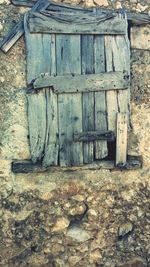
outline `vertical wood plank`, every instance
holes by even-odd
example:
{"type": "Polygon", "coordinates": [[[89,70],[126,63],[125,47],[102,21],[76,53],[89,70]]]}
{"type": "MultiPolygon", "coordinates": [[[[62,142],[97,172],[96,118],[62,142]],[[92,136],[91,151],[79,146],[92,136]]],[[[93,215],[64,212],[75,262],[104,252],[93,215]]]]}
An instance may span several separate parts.
{"type": "MultiPolygon", "coordinates": [[[[128,75],[130,75],[130,54],[129,52],[127,40],[125,36],[116,36],[115,39],[117,50],[116,56],[114,57],[114,61],[115,71],[123,71],[127,72],[128,75]],[[118,53],[118,57],[117,55],[118,53]]],[[[129,90],[119,90],[117,94],[118,99],[118,103],[119,111],[122,112],[129,112],[129,94],[130,88],[127,89],[129,90]]]]}
{"type": "MultiPolygon", "coordinates": [[[[42,163],[45,167],[53,165],[54,166],[58,165],[58,153],[59,149],[58,138],[58,111],[57,100],[57,96],[53,91],[52,89],[48,88],[47,87],[45,96],[46,98],[46,117],[47,125],[46,132],[45,145],[43,161],[42,163]]],[[[49,34],[50,41],[51,39],[50,52],[48,50],[47,53],[50,53],[51,57],[51,61],[49,62],[50,68],[50,72],[51,76],[56,75],[56,51],[55,47],[56,43],[54,34],[50,35],[49,34]]]]}
{"type": "MultiPolygon", "coordinates": [[[[70,93],[66,94],[60,94],[58,97],[59,126],[59,141],[60,147],[59,156],[60,166],[79,165],[83,163],[82,142],[73,143],[73,133],[82,131],[82,109],[81,94],[79,93],[76,94],[70,93]]],[[[76,74],[81,74],[81,65],[80,42],[80,35],[62,35],[58,34],[60,35],[56,35],[56,45],[57,71],[57,75],[76,74]]]]}
{"type": "Polygon", "coordinates": [[[37,94],[29,94],[27,95],[28,107],[28,118],[29,128],[30,144],[31,158],[34,163],[42,159],[44,151],[45,144],[46,126],[46,107],[45,90],[43,90],[43,91],[37,94]]]}
{"type": "Polygon", "coordinates": [[[127,156],[127,114],[125,113],[118,113],[117,116],[117,130],[116,147],[116,167],[119,164],[126,164],[127,156]]]}
{"type": "MultiPolygon", "coordinates": [[[[82,74],[90,74],[94,73],[94,39],[93,35],[82,35],[81,38],[81,52],[82,70],[82,74]]],[[[83,119],[83,131],[89,131],[94,130],[94,94],[93,92],[91,93],[83,93],[82,96],[82,101],[83,119]]],[[[94,157],[94,143],[92,142],[84,142],[83,145],[83,151],[84,163],[89,163],[93,161],[94,157]]]]}
{"type": "MultiPolygon", "coordinates": [[[[95,92],[95,130],[107,130],[107,116],[106,97],[106,92],[102,91],[100,92],[95,92]]],[[[105,53],[104,36],[95,36],[94,39],[94,63],[95,73],[98,73],[105,72],[105,53]]],[[[96,141],[95,144],[95,158],[98,159],[104,158],[108,155],[107,142],[108,141],[96,141]]]]}
{"type": "MultiPolygon", "coordinates": [[[[113,130],[116,136],[116,115],[118,111],[117,93],[115,90],[111,90],[113,91],[109,91],[106,93],[107,109],[107,114],[108,126],[108,130],[113,130]]],[[[114,71],[114,54],[115,56],[117,52],[115,47],[115,43],[114,36],[105,36],[105,44],[106,62],[106,72],[114,71]]]]}
{"type": "MultiPolygon", "coordinates": [[[[42,90],[37,94],[28,94],[28,114],[29,130],[31,157],[33,162],[40,160],[44,166],[54,165],[58,165],[58,128],[57,101],[57,97],[51,89],[47,88],[42,90]]],[[[48,73],[52,75],[56,74],[55,49],[55,35],[43,34],[30,34],[28,29],[27,20],[27,15],[25,21],[25,34],[27,50],[27,79],[28,85],[34,79],[38,77],[42,73],[48,73]]]]}
{"type": "MultiPolygon", "coordinates": [[[[127,34],[126,32],[126,36],[109,36],[105,37],[106,55],[106,59],[107,71],[111,71],[109,70],[116,71],[123,71],[127,72],[128,75],[130,75],[130,60],[129,43],[127,38],[127,34]]],[[[129,89],[127,90],[118,90],[117,92],[111,91],[112,92],[107,92],[107,96],[108,118],[108,128],[109,130],[113,130],[113,126],[116,134],[116,128],[118,126],[119,119],[117,119],[117,124],[116,121],[116,117],[117,111],[122,112],[120,113],[125,113],[128,118],[129,118],[129,108],[130,110],[129,103],[129,89]]],[[[127,139],[127,133],[123,135],[126,139],[123,141],[117,140],[116,148],[116,153],[118,153],[116,157],[116,164],[118,164],[120,159],[120,162],[125,163],[126,161],[126,157],[125,153],[127,153],[126,147],[127,139]],[[123,151],[121,155],[121,150],[120,146],[122,143],[122,149],[123,151]],[[117,147],[117,145],[119,145],[118,149],[117,147]],[[119,152],[117,152],[117,150],[119,150],[119,152]]],[[[126,125],[124,131],[126,132],[126,125]]],[[[124,121],[125,126],[125,122],[125,118],[124,121]]],[[[127,31],[127,26],[126,29],[127,31]]],[[[119,132],[118,128],[117,129],[119,132]]]]}
{"type": "Polygon", "coordinates": [[[41,73],[49,73],[50,75],[51,69],[51,35],[47,34],[39,34],[41,33],[34,34],[30,34],[28,27],[28,17],[29,16],[25,15],[25,21],[24,25],[25,29],[25,35],[27,54],[27,83],[29,84],[31,83],[33,79],[37,78],[41,73]]]}

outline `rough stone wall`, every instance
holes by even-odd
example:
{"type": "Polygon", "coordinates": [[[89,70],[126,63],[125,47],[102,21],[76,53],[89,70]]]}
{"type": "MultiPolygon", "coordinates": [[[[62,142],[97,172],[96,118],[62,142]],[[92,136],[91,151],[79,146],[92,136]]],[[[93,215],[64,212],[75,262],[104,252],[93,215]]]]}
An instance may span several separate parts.
{"type": "MultiPolygon", "coordinates": [[[[149,188],[150,180],[150,110],[149,106],[150,72],[150,26],[144,27],[135,27],[131,29],[131,86],[132,130],[129,134],[128,154],[143,155],[143,168],[137,171],[111,172],[106,170],[96,171],[89,171],[61,172],[18,175],[14,175],[11,171],[11,162],[15,159],[25,159],[30,158],[26,110],[25,83],[26,56],[23,38],[5,55],[1,52],[0,57],[0,133],[0,194],[1,200],[0,205],[0,266],[35,266],[69,267],[73,266],[94,267],[98,266],[115,267],[141,267],[150,265],[150,219],[149,200],[150,192],[149,188]]],[[[134,11],[150,13],[150,5],[149,0],[112,1],[102,0],[73,1],[67,0],[66,3],[73,3],[88,6],[98,5],[103,7],[114,8],[124,7],[134,11]]],[[[0,39],[10,29],[27,9],[16,7],[10,4],[9,0],[0,0],[0,39]]]]}

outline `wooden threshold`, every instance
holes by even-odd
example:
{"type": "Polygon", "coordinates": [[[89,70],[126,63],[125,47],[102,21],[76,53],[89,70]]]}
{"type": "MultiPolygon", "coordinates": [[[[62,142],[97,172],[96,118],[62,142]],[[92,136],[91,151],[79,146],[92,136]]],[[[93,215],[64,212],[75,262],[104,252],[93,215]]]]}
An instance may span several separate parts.
{"type": "Polygon", "coordinates": [[[55,172],[59,171],[64,172],[78,171],[87,170],[96,170],[105,169],[113,171],[118,170],[122,171],[123,170],[134,170],[142,168],[142,160],[140,156],[128,156],[128,159],[126,164],[124,165],[121,164],[117,166],[115,166],[114,161],[106,160],[94,161],[93,163],[84,165],[82,166],[60,167],[52,167],[54,166],[48,167],[43,167],[41,163],[41,162],[35,164],[28,160],[20,161],[16,161],[12,162],[12,171],[15,173],[32,173],[51,172],[55,172]]]}

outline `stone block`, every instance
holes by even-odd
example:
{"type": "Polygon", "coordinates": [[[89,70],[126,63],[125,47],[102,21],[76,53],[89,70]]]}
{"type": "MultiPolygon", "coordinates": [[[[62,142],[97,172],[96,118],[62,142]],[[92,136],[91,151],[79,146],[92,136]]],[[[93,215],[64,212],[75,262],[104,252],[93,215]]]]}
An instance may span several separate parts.
{"type": "Polygon", "coordinates": [[[150,27],[146,26],[142,27],[132,27],[131,30],[131,48],[147,50],[150,50],[150,27]]]}

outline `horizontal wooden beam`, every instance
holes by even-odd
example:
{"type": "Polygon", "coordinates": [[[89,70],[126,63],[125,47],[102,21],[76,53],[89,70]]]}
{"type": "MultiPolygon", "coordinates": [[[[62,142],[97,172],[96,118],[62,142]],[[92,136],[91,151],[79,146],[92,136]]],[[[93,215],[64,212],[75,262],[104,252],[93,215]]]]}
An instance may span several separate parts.
{"type": "Polygon", "coordinates": [[[35,12],[31,13],[30,12],[29,19],[28,23],[29,25],[29,29],[31,33],[48,33],[69,34],[93,34],[118,35],[122,35],[126,34],[126,25],[125,20],[118,17],[117,16],[111,19],[106,20],[101,23],[101,19],[98,19],[98,16],[95,16],[95,21],[93,18],[93,21],[89,15],[89,19],[82,20],[81,21],[79,16],[73,19],[70,14],[66,13],[66,18],[61,19],[61,16],[58,17],[57,14],[52,16],[49,16],[45,15],[35,12]]]}
{"type": "Polygon", "coordinates": [[[133,156],[128,156],[128,159],[126,165],[115,166],[114,161],[107,160],[95,161],[93,163],[80,166],[64,167],[52,167],[54,166],[48,167],[43,167],[41,163],[40,162],[35,164],[34,165],[31,161],[25,160],[27,161],[14,161],[12,164],[12,171],[15,173],[31,173],[50,172],[55,172],[60,171],[64,172],[69,171],[90,170],[95,170],[106,169],[114,171],[121,170],[133,170],[137,169],[142,168],[142,162],[141,157],[133,156]]]}
{"type": "Polygon", "coordinates": [[[99,140],[115,141],[114,140],[114,133],[111,131],[87,131],[89,132],[75,133],[74,136],[74,141],[79,142],[89,142],[99,140]]]}
{"type": "MultiPolygon", "coordinates": [[[[69,75],[63,76],[58,76],[54,77],[46,74],[34,80],[31,87],[37,90],[38,88],[51,87],[53,88],[54,92],[58,94],[63,93],[69,93],[86,92],[106,90],[112,90],[125,89],[129,87],[129,76],[122,72],[109,72],[107,73],[96,74],[78,75],[73,76],[69,75]]],[[[27,92],[34,91],[31,89],[27,92]]]]}

